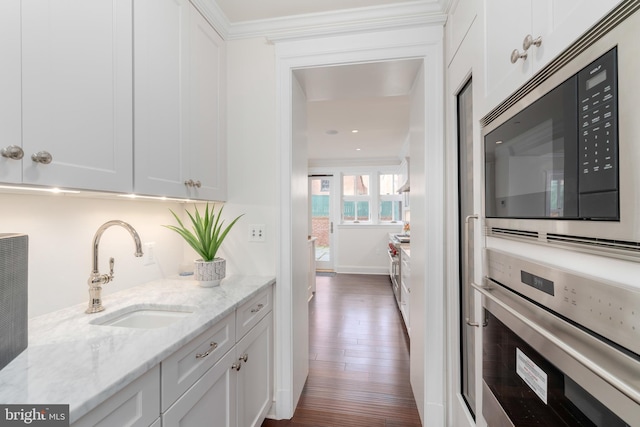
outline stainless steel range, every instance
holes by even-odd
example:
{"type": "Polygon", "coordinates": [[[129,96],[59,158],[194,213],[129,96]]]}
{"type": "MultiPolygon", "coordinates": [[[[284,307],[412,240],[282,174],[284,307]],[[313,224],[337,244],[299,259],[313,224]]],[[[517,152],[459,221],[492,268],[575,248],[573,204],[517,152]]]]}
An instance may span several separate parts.
{"type": "Polygon", "coordinates": [[[488,248],[486,255],[488,276],[482,286],[474,285],[482,294],[485,317],[483,336],[483,414],[489,426],[597,426],[601,427],[640,426],[640,289],[628,287],[572,272],[488,248]]]}

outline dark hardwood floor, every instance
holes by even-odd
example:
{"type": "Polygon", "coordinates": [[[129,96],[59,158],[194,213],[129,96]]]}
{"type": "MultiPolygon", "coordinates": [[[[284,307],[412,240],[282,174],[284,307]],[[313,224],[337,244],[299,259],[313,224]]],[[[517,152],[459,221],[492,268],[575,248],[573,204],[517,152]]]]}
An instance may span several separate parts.
{"type": "Polygon", "coordinates": [[[360,275],[337,275],[333,277],[317,276],[317,293],[310,303],[310,373],[292,420],[266,420],[261,427],[301,426],[310,427],[412,427],[421,425],[409,381],[409,343],[400,314],[395,303],[388,276],[360,275]]]}

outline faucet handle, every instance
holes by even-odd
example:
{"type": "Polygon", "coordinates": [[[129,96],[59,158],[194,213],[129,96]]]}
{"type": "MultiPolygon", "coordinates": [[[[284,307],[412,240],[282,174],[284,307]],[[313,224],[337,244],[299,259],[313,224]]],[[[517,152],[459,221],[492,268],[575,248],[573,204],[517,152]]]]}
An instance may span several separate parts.
{"type": "Polygon", "coordinates": [[[109,278],[111,281],[114,277],[114,267],[115,261],[113,257],[110,257],[109,264],[110,271],[109,274],[109,278]]]}

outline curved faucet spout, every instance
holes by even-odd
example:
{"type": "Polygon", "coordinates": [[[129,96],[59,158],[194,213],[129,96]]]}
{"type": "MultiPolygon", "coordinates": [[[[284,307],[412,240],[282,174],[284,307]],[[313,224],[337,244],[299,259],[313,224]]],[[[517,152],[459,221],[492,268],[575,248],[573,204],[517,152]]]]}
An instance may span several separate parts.
{"type": "Polygon", "coordinates": [[[110,272],[107,274],[100,274],[98,264],[99,243],[102,235],[107,228],[117,225],[126,229],[130,234],[134,240],[136,248],[134,256],[139,257],[143,256],[142,245],[140,238],[137,232],[132,226],[125,222],[120,220],[111,220],[99,227],[94,236],[92,252],[93,260],[92,271],[88,280],[90,299],[86,313],[95,313],[104,310],[101,300],[101,295],[102,285],[110,282],[114,277],[114,259],[110,258],[110,272]]]}
{"type": "Polygon", "coordinates": [[[98,252],[99,242],[102,235],[107,228],[117,225],[122,227],[126,229],[130,234],[134,240],[136,249],[136,251],[134,254],[135,257],[143,257],[142,245],[141,240],[136,230],[129,224],[123,221],[119,220],[112,220],[103,224],[96,232],[93,241],[93,262],[92,273],[98,273],[98,252]]]}

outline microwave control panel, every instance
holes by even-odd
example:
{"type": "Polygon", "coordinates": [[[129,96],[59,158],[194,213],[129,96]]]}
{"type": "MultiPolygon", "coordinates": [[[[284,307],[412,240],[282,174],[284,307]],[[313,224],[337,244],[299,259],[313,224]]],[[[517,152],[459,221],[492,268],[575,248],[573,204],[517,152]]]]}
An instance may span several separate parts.
{"type": "Polygon", "coordinates": [[[578,160],[579,179],[580,217],[606,217],[617,216],[618,208],[618,144],[617,125],[618,121],[617,108],[617,49],[613,48],[577,74],[579,104],[578,160]]]}

